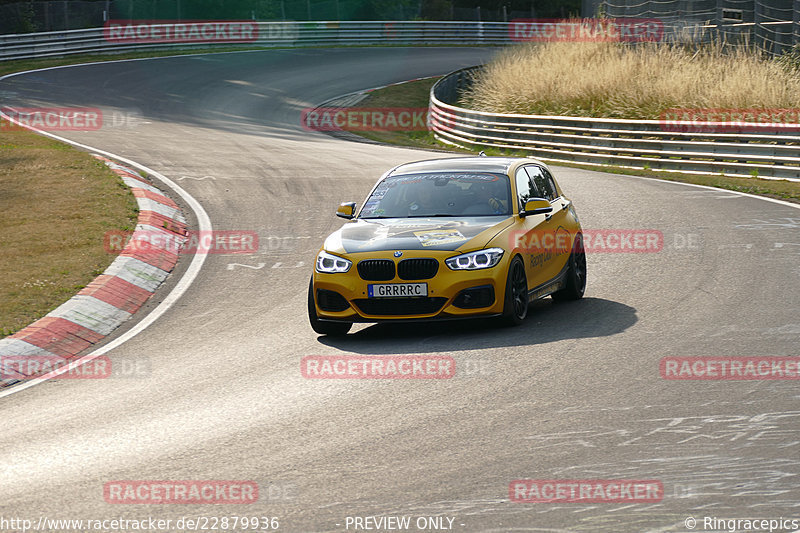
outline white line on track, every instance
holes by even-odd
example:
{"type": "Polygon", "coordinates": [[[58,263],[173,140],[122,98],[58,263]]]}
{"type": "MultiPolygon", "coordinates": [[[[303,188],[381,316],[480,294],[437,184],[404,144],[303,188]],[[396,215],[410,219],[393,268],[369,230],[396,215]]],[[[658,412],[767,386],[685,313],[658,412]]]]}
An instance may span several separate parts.
{"type": "MultiPolygon", "coordinates": [[[[698,188],[719,192],[723,192],[737,195],[745,197],[753,198],[778,204],[784,206],[800,209],[800,204],[790,202],[773,198],[746,193],[709,186],[665,180],[657,178],[620,174],[616,174],[610,173],[616,176],[621,176],[627,178],[632,178],[642,180],[655,181],[661,183],[665,183],[698,188]]],[[[609,173],[600,170],[589,170],[591,172],[596,172],[609,173]]],[[[558,163],[552,163],[552,166],[558,166],[558,163]]],[[[564,168],[571,168],[569,167],[561,167],[564,168]]],[[[589,169],[579,169],[582,170],[587,170],[589,169]]]]}
{"type": "MultiPolygon", "coordinates": [[[[96,358],[121,345],[143,331],[171,308],[190,286],[199,273],[205,261],[207,254],[195,254],[185,273],[165,298],[144,318],[123,334],[102,347],[95,350],[44,376],[16,385],[0,392],[0,398],[14,394],[54,378],[96,358]]],[[[199,202],[177,184],[163,175],[145,166],[124,157],[61,137],[20,123],[0,111],[0,116],[39,134],[113,159],[145,172],[155,177],[178,194],[190,207],[194,212],[198,222],[199,231],[212,231],[212,225],[209,217],[199,202]]],[[[59,68],[65,68],[84,65],[67,65],[58,67],[52,67],[14,73],[0,77],[0,82],[10,77],[59,68]]],[[[117,60],[112,62],[135,61],[139,59],[132,60],[117,60]]]]}

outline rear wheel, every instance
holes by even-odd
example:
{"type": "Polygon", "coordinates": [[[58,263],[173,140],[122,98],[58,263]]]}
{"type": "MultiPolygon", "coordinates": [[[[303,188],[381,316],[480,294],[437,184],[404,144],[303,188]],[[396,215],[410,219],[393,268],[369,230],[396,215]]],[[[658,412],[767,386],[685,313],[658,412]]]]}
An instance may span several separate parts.
{"type": "Polygon", "coordinates": [[[517,256],[511,262],[509,267],[505,291],[505,299],[503,315],[503,321],[508,325],[515,326],[521,324],[527,316],[528,306],[528,288],[524,265],[521,258],[517,256]]]}
{"type": "Polygon", "coordinates": [[[585,291],[587,275],[586,257],[583,242],[582,235],[578,234],[575,239],[572,251],[570,255],[566,282],[566,286],[562,289],[552,294],[552,298],[556,301],[566,301],[577,300],[583,297],[585,291]]]}
{"type": "Polygon", "coordinates": [[[310,323],[312,328],[316,333],[333,336],[345,336],[352,327],[352,323],[346,322],[340,322],[324,321],[320,320],[317,314],[314,299],[313,290],[313,276],[309,284],[308,295],[308,314],[310,323]]]}

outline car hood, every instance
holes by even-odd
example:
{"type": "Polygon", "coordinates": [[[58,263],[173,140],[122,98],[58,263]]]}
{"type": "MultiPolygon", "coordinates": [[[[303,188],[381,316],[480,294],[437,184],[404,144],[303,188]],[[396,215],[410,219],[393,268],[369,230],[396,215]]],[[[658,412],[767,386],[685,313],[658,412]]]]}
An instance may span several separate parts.
{"type": "Polygon", "coordinates": [[[397,250],[438,250],[450,251],[483,248],[489,240],[514,221],[510,216],[482,216],[453,219],[441,217],[433,218],[358,219],[350,222],[328,237],[325,243],[325,249],[334,253],[352,253],[397,250]]]}

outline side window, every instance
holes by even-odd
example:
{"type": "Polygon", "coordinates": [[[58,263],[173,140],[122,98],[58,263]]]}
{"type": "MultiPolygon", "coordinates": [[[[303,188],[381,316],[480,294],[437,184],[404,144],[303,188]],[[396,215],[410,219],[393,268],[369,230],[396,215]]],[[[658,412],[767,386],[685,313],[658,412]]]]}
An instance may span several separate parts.
{"type": "Polygon", "coordinates": [[[548,184],[550,188],[553,192],[554,199],[559,197],[560,195],[558,188],[555,183],[555,180],[550,172],[542,167],[542,171],[548,184]]]}
{"type": "Polygon", "coordinates": [[[538,166],[527,166],[526,168],[531,179],[540,193],[542,198],[552,201],[558,196],[551,176],[542,168],[538,166]]]}
{"type": "Polygon", "coordinates": [[[516,176],[516,186],[520,208],[523,208],[528,199],[538,197],[538,193],[530,178],[523,167],[518,170],[516,176]]]}

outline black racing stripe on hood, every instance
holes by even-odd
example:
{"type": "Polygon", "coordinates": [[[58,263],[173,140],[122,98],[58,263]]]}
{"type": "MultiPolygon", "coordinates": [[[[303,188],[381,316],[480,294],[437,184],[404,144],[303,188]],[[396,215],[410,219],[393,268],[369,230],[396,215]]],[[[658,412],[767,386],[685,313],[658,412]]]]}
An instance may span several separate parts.
{"type": "Polygon", "coordinates": [[[508,216],[502,216],[491,216],[460,218],[456,220],[445,218],[360,219],[341,228],[340,233],[342,246],[347,253],[398,250],[439,250],[454,251],[482,232],[507,220],[508,216]]]}

